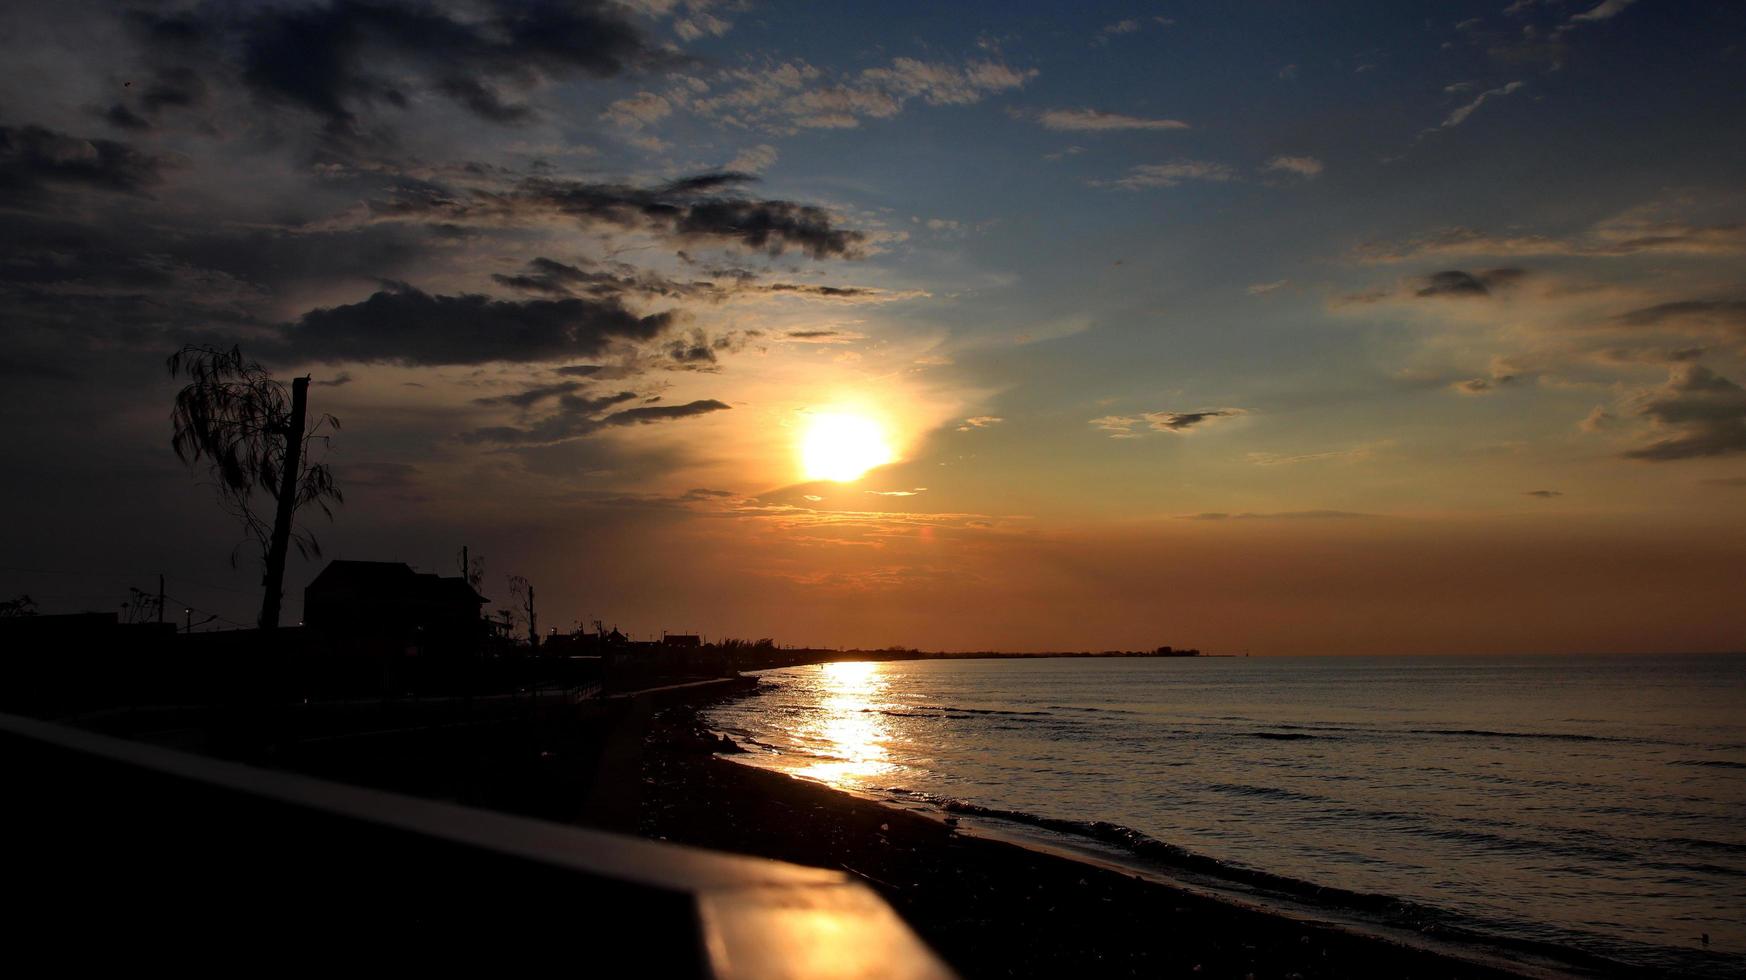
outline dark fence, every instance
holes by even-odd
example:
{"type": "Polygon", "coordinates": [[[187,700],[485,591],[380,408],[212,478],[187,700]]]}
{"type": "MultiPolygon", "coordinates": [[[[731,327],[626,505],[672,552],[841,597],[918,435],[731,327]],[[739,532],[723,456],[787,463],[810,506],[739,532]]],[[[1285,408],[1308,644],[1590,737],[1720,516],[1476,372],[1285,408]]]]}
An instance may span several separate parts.
{"type": "Polygon", "coordinates": [[[494,973],[554,968],[584,976],[845,977],[946,977],[950,974],[877,897],[840,873],[708,852],[362,789],[213,760],[10,716],[0,716],[0,760],[9,780],[5,831],[10,961],[50,969],[255,973],[314,967],[332,970],[486,967],[494,973]]]}

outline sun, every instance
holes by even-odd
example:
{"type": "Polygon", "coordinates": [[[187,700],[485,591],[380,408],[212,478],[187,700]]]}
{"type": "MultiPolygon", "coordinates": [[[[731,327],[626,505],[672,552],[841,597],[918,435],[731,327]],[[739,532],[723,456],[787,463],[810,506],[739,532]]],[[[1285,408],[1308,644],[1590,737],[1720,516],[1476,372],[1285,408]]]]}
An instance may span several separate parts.
{"type": "Polygon", "coordinates": [[[806,479],[845,482],[856,480],[872,468],[894,461],[896,457],[879,423],[868,416],[846,413],[823,413],[810,416],[800,446],[801,463],[806,479]]]}

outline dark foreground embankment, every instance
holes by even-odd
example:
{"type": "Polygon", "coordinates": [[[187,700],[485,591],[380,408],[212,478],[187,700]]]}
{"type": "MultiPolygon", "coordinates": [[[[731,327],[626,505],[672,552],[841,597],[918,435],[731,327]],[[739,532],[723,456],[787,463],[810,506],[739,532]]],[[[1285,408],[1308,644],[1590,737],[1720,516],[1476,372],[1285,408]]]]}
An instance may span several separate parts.
{"type": "Polygon", "coordinates": [[[988,839],[958,835],[936,820],[850,796],[816,784],[717,758],[689,711],[672,711],[657,720],[644,761],[641,830],[646,836],[849,871],[872,885],[946,960],[967,977],[1082,976],[1491,978],[1514,974],[1210,899],[1107,869],[988,839]]]}

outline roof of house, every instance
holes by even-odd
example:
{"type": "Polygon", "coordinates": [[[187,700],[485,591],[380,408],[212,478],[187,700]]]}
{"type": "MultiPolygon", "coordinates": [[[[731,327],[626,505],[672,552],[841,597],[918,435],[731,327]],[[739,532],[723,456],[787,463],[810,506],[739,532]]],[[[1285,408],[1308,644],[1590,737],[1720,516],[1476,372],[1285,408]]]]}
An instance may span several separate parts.
{"type": "Polygon", "coordinates": [[[477,593],[463,578],[439,576],[433,573],[415,573],[407,563],[347,560],[333,560],[309,584],[306,591],[318,593],[330,591],[359,592],[382,594],[399,594],[448,602],[470,601],[478,604],[490,601],[477,593]]]}

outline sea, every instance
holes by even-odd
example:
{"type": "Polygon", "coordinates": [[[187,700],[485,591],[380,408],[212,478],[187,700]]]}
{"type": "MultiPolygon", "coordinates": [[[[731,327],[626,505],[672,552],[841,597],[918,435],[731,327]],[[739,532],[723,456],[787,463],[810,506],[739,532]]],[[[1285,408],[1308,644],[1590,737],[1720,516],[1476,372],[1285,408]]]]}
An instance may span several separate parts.
{"type": "Polygon", "coordinates": [[[898,805],[952,815],[969,832],[1008,837],[1303,915],[1535,966],[1553,974],[1627,968],[1694,976],[1746,976],[1746,655],[1665,656],[1052,658],[846,662],[765,671],[757,694],[712,708],[705,720],[749,750],[734,758],[898,805]]]}

